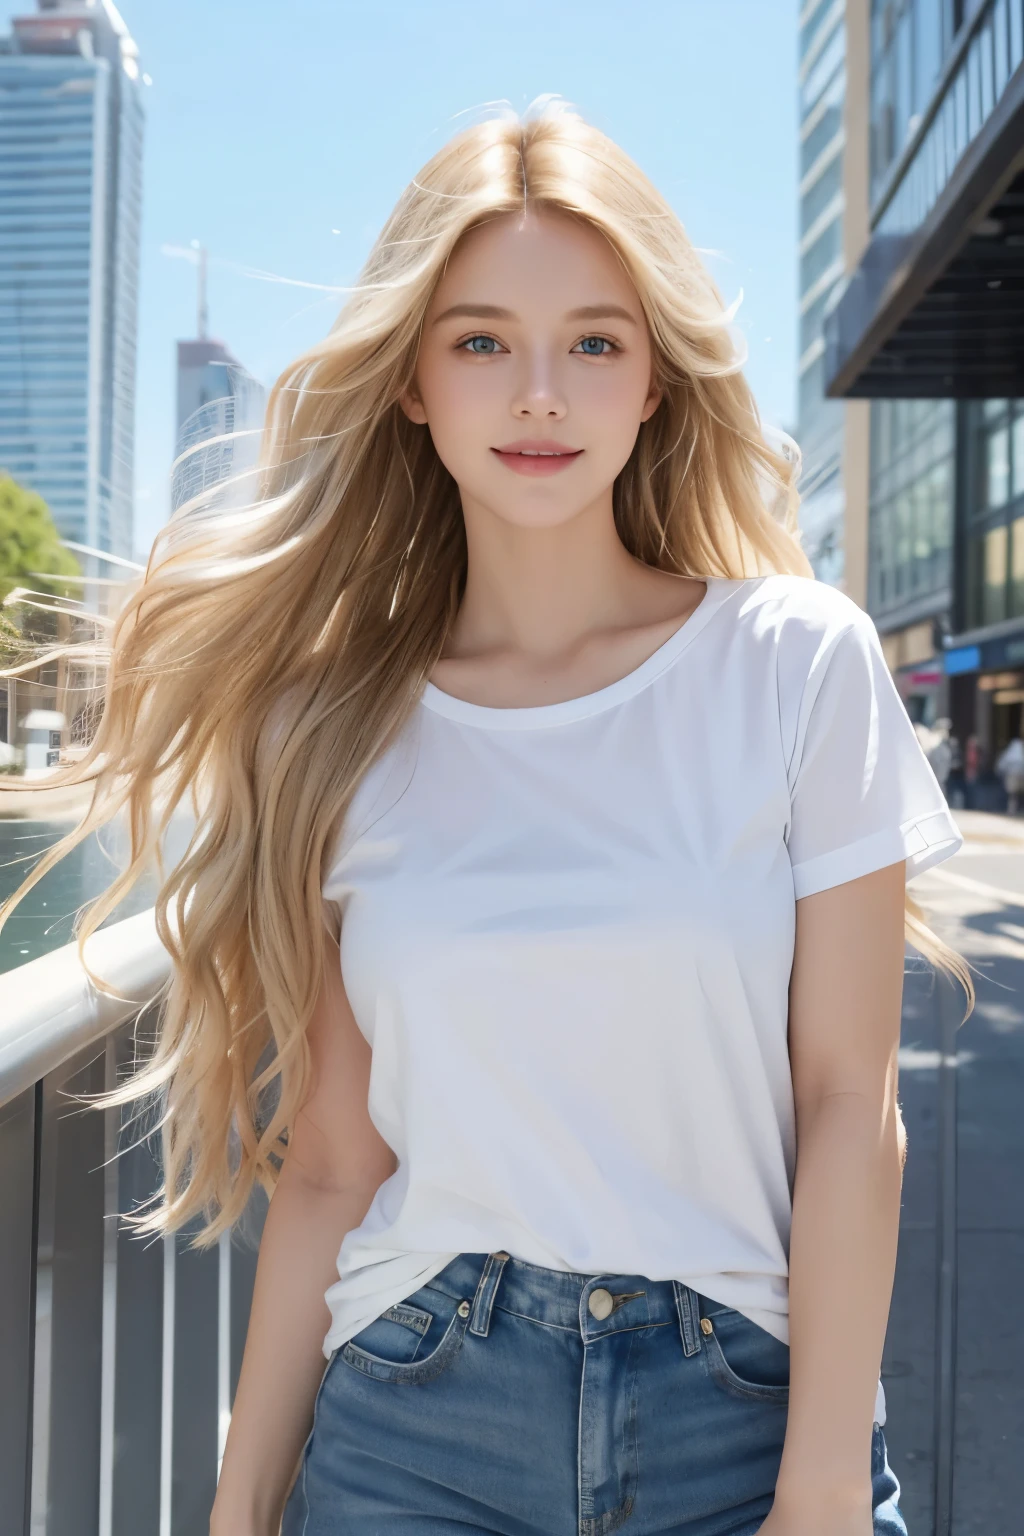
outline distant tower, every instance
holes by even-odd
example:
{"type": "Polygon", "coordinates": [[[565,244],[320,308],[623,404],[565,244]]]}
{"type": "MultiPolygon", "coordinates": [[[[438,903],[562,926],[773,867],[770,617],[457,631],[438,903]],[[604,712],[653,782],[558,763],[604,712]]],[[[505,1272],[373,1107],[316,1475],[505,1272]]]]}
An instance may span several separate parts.
{"type": "Polygon", "coordinates": [[[172,510],[255,460],[265,403],[264,387],[241,365],[222,341],[208,337],[207,254],[205,247],[197,246],[197,338],[177,342],[177,399],[175,463],[172,479],[172,510]],[[226,442],[211,441],[242,430],[254,434],[248,438],[226,442]]]}
{"type": "Polygon", "coordinates": [[[111,0],[38,0],[38,13],[13,19],[11,36],[0,38],[0,150],[5,162],[0,197],[0,383],[6,409],[0,421],[0,467],[46,500],[63,537],[125,557],[132,556],[134,426],[143,123],[142,85],[137,47],[111,0]]]}

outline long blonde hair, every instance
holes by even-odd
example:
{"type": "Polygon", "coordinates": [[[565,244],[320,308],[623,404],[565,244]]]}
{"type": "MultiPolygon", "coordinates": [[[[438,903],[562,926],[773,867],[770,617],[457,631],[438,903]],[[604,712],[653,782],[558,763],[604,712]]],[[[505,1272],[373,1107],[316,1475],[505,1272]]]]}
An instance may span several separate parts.
{"type": "MultiPolygon", "coordinates": [[[[140,1227],[168,1231],[200,1216],[204,1243],[238,1220],[256,1180],[272,1188],[308,1079],[307,1029],[336,920],[321,898],[322,882],[356,784],[406,719],[442,649],[461,600],[467,559],[458,488],[436,455],[427,429],[408,422],[397,402],[413,376],[423,316],[446,262],[462,236],[484,220],[539,204],[582,220],[606,237],[635,285],[649,323],[661,400],[614,487],[615,522],[626,549],[653,566],[695,577],[812,572],[796,536],[796,460],[765,440],[727,309],[673,211],[622,150],[567,110],[550,107],[527,119],[500,118],[466,129],[439,151],[402,194],[331,332],[284,371],[270,392],[258,463],[244,504],[226,512],[217,492],[205,492],[178,510],[158,536],[145,573],[112,624],[101,721],[85,756],[53,782],[91,782],[91,806],[80,824],[41,860],[0,917],[59,859],[124,807],[130,832],[130,862],[78,924],[79,947],[150,868],[176,807],[191,800],[196,820],[188,849],[163,879],[156,904],[157,930],[173,961],[155,1051],[116,1098],[154,1097],[161,1107],[165,1185],[140,1227]]],[[[959,960],[920,927],[913,942],[971,983],[959,960]]]]}

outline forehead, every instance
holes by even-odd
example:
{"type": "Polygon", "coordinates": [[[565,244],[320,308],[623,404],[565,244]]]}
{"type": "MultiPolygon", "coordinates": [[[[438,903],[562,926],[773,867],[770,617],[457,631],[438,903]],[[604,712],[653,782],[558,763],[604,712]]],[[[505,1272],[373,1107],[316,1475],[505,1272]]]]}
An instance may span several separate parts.
{"type": "Polygon", "coordinates": [[[501,214],[467,233],[455,248],[432,299],[429,311],[436,313],[454,303],[472,300],[516,310],[547,308],[564,310],[605,300],[627,307],[640,319],[643,310],[635,289],[613,248],[598,230],[559,211],[531,208],[521,212],[501,214]]]}

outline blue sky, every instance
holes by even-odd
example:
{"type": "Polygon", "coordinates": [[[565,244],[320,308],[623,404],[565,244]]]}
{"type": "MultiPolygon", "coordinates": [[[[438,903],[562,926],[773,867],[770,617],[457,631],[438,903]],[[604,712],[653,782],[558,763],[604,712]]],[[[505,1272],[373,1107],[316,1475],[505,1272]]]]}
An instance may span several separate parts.
{"type": "MultiPolygon", "coordinates": [[[[161,250],[198,239],[210,248],[210,328],[267,385],[291,358],[327,330],[338,304],[311,289],[242,275],[248,267],[303,283],[351,283],[376,232],[409,177],[460,124],[457,115],[499,98],[519,107],[548,91],[564,96],[626,149],[667,196],[707,258],[727,300],[745,292],[738,319],[750,346],[749,377],[766,420],[791,426],[795,412],[797,253],[796,0],[301,0],[119,0],[148,74],[136,441],[136,549],[143,552],[166,517],[174,428],[174,342],[195,334],[195,269],[161,250]]],[[[34,0],[0,0],[0,20],[35,9],[34,0]]]]}

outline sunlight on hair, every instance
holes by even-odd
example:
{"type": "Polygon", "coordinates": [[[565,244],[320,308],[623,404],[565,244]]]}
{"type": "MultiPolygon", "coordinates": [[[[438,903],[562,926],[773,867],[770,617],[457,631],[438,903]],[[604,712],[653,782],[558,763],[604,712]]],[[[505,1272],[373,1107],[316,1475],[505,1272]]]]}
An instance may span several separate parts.
{"type": "MultiPolygon", "coordinates": [[[[82,822],[47,853],[0,911],[0,927],[39,879],[87,836],[123,810],[130,833],[130,860],[75,926],[80,947],[155,863],[161,868],[156,927],[173,960],[156,1043],[108,1103],[149,1102],[162,1127],[164,1186],[137,1226],[167,1232],[199,1217],[205,1244],[239,1219],[255,1183],[273,1186],[310,1070],[306,1034],[336,925],[320,889],[356,786],[406,720],[445,644],[463,592],[467,556],[458,492],[424,428],[410,423],[397,404],[413,374],[423,317],[446,263],[462,237],[483,221],[536,204],[582,221],[607,239],[634,284],[647,317],[661,398],[614,487],[614,513],[621,542],[640,561],[688,577],[812,574],[797,533],[799,452],[792,440],[765,432],[743,372],[744,345],[733,324],[742,294],[727,307],[672,209],[625,153],[558,99],[540,98],[522,115],[497,107],[442,147],[404,191],[351,288],[315,284],[247,268],[250,276],[348,296],[330,331],[285,370],[270,392],[257,467],[199,493],[176,511],[157,537],[144,576],[125,585],[122,605],[73,656],[106,663],[95,733],[80,759],[52,776],[52,785],[92,783],[92,800],[82,822]],[[195,828],[180,860],[163,871],[160,851],[174,813],[194,806],[195,828]]],[[[969,972],[912,914],[912,942],[970,987],[969,972]]]]}

